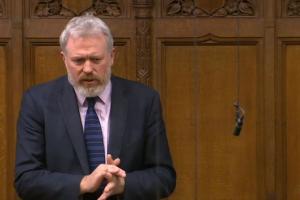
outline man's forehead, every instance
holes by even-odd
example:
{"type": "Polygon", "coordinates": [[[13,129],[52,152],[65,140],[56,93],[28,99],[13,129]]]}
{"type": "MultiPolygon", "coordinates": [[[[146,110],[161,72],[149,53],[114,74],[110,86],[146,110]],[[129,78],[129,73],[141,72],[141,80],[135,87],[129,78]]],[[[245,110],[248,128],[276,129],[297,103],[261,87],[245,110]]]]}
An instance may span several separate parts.
{"type": "Polygon", "coordinates": [[[72,44],[72,46],[78,44],[85,46],[98,46],[102,48],[104,44],[107,48],[108,43],[107,45],[106,39],[104,35],[99,35],[97,36],[75,36],[69,37],[66,44],[66,48],[70,47],[72,44]],[[88,43],[89,40],[95,40],[91,43],[88,43]],[[98,41],[94,42],[96,40],[98,41]]]}
{"type": "Polygon", "coordinates": [[[93,33],[79,33],[81,34],[74,32],[76,33],[70,34],[70,35],[68,40],[72,39],[70,40],[86,39],[105,39],[106,36],[101,32],[93,33]]]}

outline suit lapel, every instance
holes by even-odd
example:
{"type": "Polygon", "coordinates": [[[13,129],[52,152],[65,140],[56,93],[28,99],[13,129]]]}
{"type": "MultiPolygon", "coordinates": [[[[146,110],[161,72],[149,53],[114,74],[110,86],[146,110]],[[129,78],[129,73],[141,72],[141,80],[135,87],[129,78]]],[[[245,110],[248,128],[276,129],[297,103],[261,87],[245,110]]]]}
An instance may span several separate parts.
{"type": "Polygon", "coordinates": [[[110,133],[109,138],[108,153],[110,153],[114,158],[119,157],[122,145],[122,139],[124,132],[126,123],[127,109],[128,105],[128,101],[125,95],[125,90],[118,79],[112,77],[112,88],[111,101],[110,122],[110,133]]]}
{"type": "Polygon", "coordinates": [[[81,123],[80,115],[78,109],[77,101],[76,100],[76,96],[73,90],[73,88],[66,80],[64,89],[60,95],[59,104],[62,111],[64,120],[66,124],[67,130],[68,133],[71,139],[73,146],[78,157],[79,161],[84,173],[87,174],[89,173],[89,169],[88,164],[86,149],[83,136],[83,129],[81,123]]]}

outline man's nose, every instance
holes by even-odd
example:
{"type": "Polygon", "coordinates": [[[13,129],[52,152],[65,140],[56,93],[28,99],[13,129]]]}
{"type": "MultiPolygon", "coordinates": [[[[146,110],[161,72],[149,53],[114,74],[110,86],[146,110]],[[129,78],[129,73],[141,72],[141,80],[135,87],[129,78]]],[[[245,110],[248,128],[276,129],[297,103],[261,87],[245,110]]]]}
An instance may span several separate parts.
{"type": "Polygon", "coordinates": [[[92,64],[88,58],[84,63],[83,66],[83,71],[86,73],[91,73],[93,70],[92,64]]]}

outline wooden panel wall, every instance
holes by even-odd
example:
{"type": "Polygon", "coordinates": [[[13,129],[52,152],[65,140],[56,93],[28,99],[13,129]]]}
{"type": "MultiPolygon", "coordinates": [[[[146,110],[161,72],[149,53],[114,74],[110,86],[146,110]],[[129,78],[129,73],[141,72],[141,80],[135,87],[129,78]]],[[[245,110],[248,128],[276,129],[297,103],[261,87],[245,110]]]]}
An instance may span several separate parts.
{"type": "Polygon", "coordinates": [[[299,83],[300,73],[300,67],[299,63],[296,58],[299,57],[300,49],[300,45],[288,45],[286,48],[286,62],[284,88],[284,97],[283,97],[285,101],[284,105],[285,113],[286,126],[283,132],[286,138],[285,140],[286,156],[286,168],[287,188],[287,199],[298,199],[300,194],[300,190],[299,171],[300,163],[298,158],[300,151],[299,145],[298,144],[300,140],[299,135],[300,128],[298,124],[299,124],[300,115],[298,114],[300,106],[299,100],[300,88],[298,87],[299,83]]]}
{"type": "Polygon", "coordinates": [[[278,142],[279,140],[278,146],[283,150],[278,152],[278,157],[283,158],[278,161],[278,176],[282,182],[280,182],[279,188],[282,192],[283,198],[291,200],[298,199],[300,193],[299,186],[300,188],[299,175],[299,163],[298,159],[299,151],[299,144],[300,140],[299,135],[299,113],[298,115],[299,107],[299,74],[300,64],[298,60],[300,51],[299,38],[285,38],[279,41],[280,46],[279,51],[280,61],[282,65],[278,68],[278,87],[279,85],[278,95],[277,114],[279,122],[277,132],[278,142]]]}
{"type": "Polygon", "coordinates": [[[246,1],[243,5],[245,9],[240,9],[241,1],[214,1],[195,1],[191,4],[177,4],[177,0],[156,4],[156,13],[153,21],[154,61],[154,85],[161,92],[165,111],[166,122],[175,164],[178,174],[177,189],[170,199],[263,199],[271,199],[275,196],[274,183],[267,175],[266,171],[275,172],[274,160],[265,161],[265,151],[274,155],[274,146],[268,144],[274,135],[266,142],[263,122],[265,116],[264,97],[265,91],[264,44],[265,25],[262,14],[263,2],[246,1]],[[237,137],[233,136],[235,114],[233,104],[238,98],[242,106],[247,112],[241,136],[237,137]]]}
{"type": "Polygon", "coordinates": [[[276,170],[277,183],[278,183],[276,188],[282,199],[294,200],[299,198],[300,193],[299,170],[300,163],[298,158],[299,154],[299,146],[300,140],[299,133],[299,121],[300,117],[299,112],[299,74],[300,64],[299,60],[300,46],[300,27],[299,29],[300,21],[300,5],[294,0],[279,2],[277,26],[276,39],[275,45],[278,45],[277,60],[274,61],[278,63],[275,73],[276,77],[276,88],[278,89],[276,92],[276,121],[278,122],[276,128],[276,134],[277,166],[276,170]]]}
{"type": "MultiPolygon", "coordinates": [[[[0,182],[3,183],[8,182],[7,169],[8,154],[9,156],[7,142],[8,144],[8,135],[6,134],[8,130],[7,127],[7,120],[8,122],[7,115],[7,87],[8,87],[6,79],[7,77],[7,63],[6,65],[7,60],[5,48],[6,47],[2,45],[4,44],[0,45],[0,96],[2,97],[0,100],[0,126],[1,124],[0,131],[0,182]]],[[[7,188],[3,186],[0,190],[0,198],[2,199],[6,199],[7,195],[7,188]]]]}
{"type": "Polygon", "coordinates": [[[256,119],[261,119],[262,111],[261,106],[262,80],[263,76],[261,68],[261,58],[258,53],[262,47],[260,43],[252,42],[237,46],[233,43],[228,41],[219,41],[215,38],[210,38],[209,42],[205,39],[184,40],[180,39],[167,39],[161,42],[162,55],[161,60],[161,91],[164,101],[166,121],[173,155],[175,155],[175,165],[178,172],[178,182],[176,191],[171,199],[181,199],[185,198],[192,199],[261,199],[264,186],[264,160],[262,155],[263,149],[263,137],[256,119]],[[239,138],[232,135],[234,118],[233,104],[237,99],[237,85],[239,85],[239,97],[241,103],[247,111],[247,122],[243,129],[243,135],[239,138]],[[185,187],[189,184],[193,187],[185,187]]]}
{"type": "Polygon", "coordinates": [[[0,96],[1,94],[0,103],[0,182],[1,186],[0,191],[0,199],[16,199],[16,195],[13,186],[14,168],[15,146],[16,136],[15,126],[18,114],[20,101],[23,89],[23,84],[22,80],[23,76],[22,70],[23,66],[22,53],[23,50],[22,45],[22,0],[11,1],[5,0],[0,0],[0,96]]]}
{"type": "Polygon", "coordinates": [[[300,192],[299,169],[300,139],[299,135],[300,87],[300,5],[298,0],[170,0],[123,0],[103,1],[89,0],[85,1],[65,0],[0,0],[0,96],[0,178],[0,199],[9,200],[17,199],[13,186],[15,145],[16,137],[15,128],[21,97],[24,90],[35,84],[47,81],[66,73],[59,54],[58,36],[69,18],[91,10],[108,23],[115,38],[117,57],[113,70],[114,74],[144,83],[157,89],[161,94],[169,140],[175,166],[178,173],[177,187],[170,200],[188,199],[211,200],[227,199],[238,200],[242,199],[273,200],[277,199],[290,200],[299,199],[300,192]],[[246,112],[242,134],[238,137],[233,136],[235,115],[233,103],[238,99],[246,112]]]}

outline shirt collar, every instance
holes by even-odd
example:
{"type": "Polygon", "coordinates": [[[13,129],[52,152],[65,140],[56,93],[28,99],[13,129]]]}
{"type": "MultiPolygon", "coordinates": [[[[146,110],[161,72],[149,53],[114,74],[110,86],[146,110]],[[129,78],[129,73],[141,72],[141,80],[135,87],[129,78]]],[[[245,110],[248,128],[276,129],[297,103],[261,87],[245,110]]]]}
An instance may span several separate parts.
{"type": "MultiPolygon", "coordinates": [[[[109,81],[108,84],[107,84],[102,92],[103,93],[98,94],[98,96],[104,104],[105,104],[109,103],[111,96],[111,90],[112,88],[111,81],[109,81]]],[[[77,89],[74,87],[75,92],[78,100],[79,105],[82,106],[84,105],[86,97],[79,93],[77,89]]]]}

